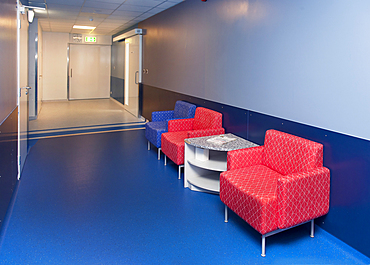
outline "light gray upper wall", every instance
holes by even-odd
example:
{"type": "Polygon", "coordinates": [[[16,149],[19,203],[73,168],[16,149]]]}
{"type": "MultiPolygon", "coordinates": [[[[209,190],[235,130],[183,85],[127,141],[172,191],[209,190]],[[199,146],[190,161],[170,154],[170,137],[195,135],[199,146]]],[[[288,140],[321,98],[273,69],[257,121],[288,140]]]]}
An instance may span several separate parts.
{"type": "Polygon", "coordinates": [[[204,2],[197,0],[188,0],[139,24],[140,28],[148,29],[144,39],[144,67],[150,70],[144,77],[143,84],[162,88],[235,106],[355,136],[370,140],[370,125],[367,120],[370,110],[370,1],[366,0],[349,1],[345,0],[312,1],[274,0],[215,0],[204,2]]]}
{"type": "Polygon", "coordinates": [[[0,16],[1,20],[0,27],[0,67],[0,125],[2,123],[17,105],[17,22],[16,5],[15,1],[9,0],[0,0],[0,16]]]}

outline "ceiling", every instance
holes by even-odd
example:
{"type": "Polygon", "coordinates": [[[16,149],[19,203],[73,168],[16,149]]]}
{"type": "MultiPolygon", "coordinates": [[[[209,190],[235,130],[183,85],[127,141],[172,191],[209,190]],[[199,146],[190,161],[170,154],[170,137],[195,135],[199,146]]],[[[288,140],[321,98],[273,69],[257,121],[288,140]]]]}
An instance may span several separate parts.
{"type": "Polygon", "coordinates": [[[154,15],[182,2],[183,0],[31,0],[26,3],[22,0],[22,3],[27,6],[46,6],[46,10],[42,10],[34,9],[35,15],[44,31],[51,32],[56,32],[79,33],[86,34],[90,33],[96,35],[113,35],[134,25],[154,15]],[[92,26],[97,28],[93,30],[72,29],[73,25],[92,26]]]}

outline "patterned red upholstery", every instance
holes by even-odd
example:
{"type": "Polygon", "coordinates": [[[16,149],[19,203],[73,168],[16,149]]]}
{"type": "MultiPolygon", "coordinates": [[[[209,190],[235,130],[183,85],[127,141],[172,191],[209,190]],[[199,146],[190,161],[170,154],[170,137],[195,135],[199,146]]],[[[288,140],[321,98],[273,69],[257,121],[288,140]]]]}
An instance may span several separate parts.
{"type": "Polygon", "coordinates": [[[191,130],[193,129],[193,125],[194,119],[182,119],[180,120],[172,120],[168,121],[168,132],[186,131],[191,130]]]}
{"type": "Polygon", "coordinates": [[[188,138],[188,132],[186,131],[179,131],[181,132],[166,133],[162,134],[162,152],[177,165],[182,165],[184,162],[184,139],[188,138]]]}
{"type": "Polygon", "coordinates": [[[330,171],[323,166],[323,146],[315,142],[274,130],[268,130],[266,134],[264,146],[228,152],[228,170],[220,174],[220,198],[227,206],[263,235],[274,230],[287,228],[316,218],[326,214],[329,210],[330,180],[330,171]]]}
{"type": "Polygon", "coordinates": [[[196,110],[194,119],[172,120],[168,122],[168,132],[162,134],[162,152],[177,165],[181,165],[184,164],[184,139],[190,138],[213,135],[224,134],[225,132],[224,128],[222,128],[222,114],[215,111],[200,107],[199,106],[196,110]]]}
{"type": "Polygon", "coordinates": [[[222,128],[222,114],[219,113],[205,108],[200,107],[196,109],[196,112],[194,117],[194,121],[193,130],[198,130],[214,128],[222,128]]]}
{"type": "Polygon", "coordinates": [[[323,147],[321,144],[288,134],[273,130],[270,130],[266,132],[264,148],[265,146],[264,163],[265,165],[275,170],[284,175],[290,174],[296,172],[308,171],[309,170],[318,167],[323,166],[323,147]]]}

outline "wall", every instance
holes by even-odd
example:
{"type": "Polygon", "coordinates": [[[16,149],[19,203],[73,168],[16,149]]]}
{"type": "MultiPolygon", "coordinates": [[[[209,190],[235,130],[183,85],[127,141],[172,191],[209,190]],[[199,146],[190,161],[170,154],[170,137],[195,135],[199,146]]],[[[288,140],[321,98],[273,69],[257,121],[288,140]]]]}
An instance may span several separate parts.
{"type": "Polygon", "coordinates": [[[69,42],[75,44],[94,45],[112,45],[112,36],[110,35],[98,35],[82,34],[78,34],[70,33],[69,36],[69,42]],[[85,37],[94,37],[96,38],[96,42],[87,42],[85,41],[85,37]]]}
{"type": "MultiPolygon", "coordinates": [[[[73,34],[52,32],[42,32],[43,40],[43,100],[68,100],[67,87],[68,83],[67,48],[70,44],[77,45],[73,40],[73,34]]],[[[80,45],[111,45],[112,41],[111,36],[102,36],[98,35],[96,43],[87,44],[82,41],[80,45]]],[[[104,58],[104,60],[109,60],[112,58],[104,58]]],[[[85,35],[81,34],[83,40],[85,35]]]]}
{"type": "Polygon", "coordinates": [[[0,11],[0,16],[3,22],[0,25],[0,31],[1,35],[0,42],[0,59],[1,57],[0,66],[1,67],[0,74],[0,125],[13,110],[16,106],[17,102],[16,96],[16,86],[17,82],[16,77],[16,61],[13,59],[17,57],[16,48],[16,39],[17,35],[16,30],[16,14],[14,8],[16,5],[11,1],[2,0],[0,2],[1,6],[0,11]]]}
{"type": "Polygon", "coordinates": [[[139,26],[147,30],[145,47],[151,51],[145,54],[144,63],[149,72],[144,81],[149,85],[167,89],[239,107],[251,109],[263,113],[363,138],[370,139],[370,124],[363,122],[363,117],[357,114],[370,112],[370,95],[367,91],[370,84],[370,69],[369,34],[369,20],[370,2],[365,0],[351,1],[310,1],[236,0],[232,1],[216,0],[205,2],[197,0],[189,0],[172,8],[167,12],[150,18],[139,26]],[[167,23],[162,23],[165,15],[167,23]]]}
{"type": "Polygon", "coordinates": [[[17,181],[17,127],[18,125],[17,94],[17,25],[16,2],[12,0],[0,0],[0,59],[0,147],[0,226],[2,226],[7,209],[17,181]]]}
{"type": "Polygon", "coordinates": [[[44,66],[43,81],[44,90],[43,95],[43,100],[67,100],[67,50],[69,39],[69,33],[65,33],[43,32],[43,62],[44,66]]]}
{"type": "Polygon", "coordinates": [[[367,225],[370,215],[370,126],[364,118],[370,110],[368,89],[370,82],[369,48],[370,2],[364,0],[354,1],[303,1],[244,0],[216,0],[204,2],[197,0],[188,0],[141,23],[139,27],[147,30],[144,40],[144,67],[149,73],[143,75],[143,117],[150,118],[150,111],[173,108],[175,100],[182,99],[223,112],[223,123],[226,130],[263,145],[264,134],[267,129],[273,128],[324,143],[324,163],[331,171],[331,197],[329,214],[318,220],[317,224],[327,231],[363,253],[370,257],[370,232],[367,225]]]}

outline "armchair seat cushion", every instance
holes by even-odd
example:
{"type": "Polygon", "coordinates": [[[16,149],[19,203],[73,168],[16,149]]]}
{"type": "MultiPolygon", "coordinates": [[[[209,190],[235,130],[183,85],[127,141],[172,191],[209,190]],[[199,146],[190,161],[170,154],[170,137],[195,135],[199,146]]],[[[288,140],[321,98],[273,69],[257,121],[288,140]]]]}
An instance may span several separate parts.
{"type": "Polygon", "coordinates": [[[232,210],[259,232],[263,234],[276,230],[278,222],[277,209],[278,205],[277,196],[277,181],[282,175],[266,166],[262,165],[257,165],[249,167],[226,171],[221,174],[220,179],[220,186],[223,191],[220,195],[221,200],[232,210]]]}
{"type": "Polygon", "coordinates": [[[162,141],[163,145],[162,147],[165,151],[165,153],[169,159],[171,159],[174,163],[178,165],[182,165],[184,162],[184,139],[188,138],[188,132],[186,131],[181,131],[177,132],[170,132],[162,134],[162,141]]]}
{"type": "Polygon", "coordinates": [[[162,133],[166,132],[166,121],[159,121],[155,122],[150,122],[146,123],[146,127],[145,134],[146,138],[157,147],[161,147],[161,137],[162,133]]]}

